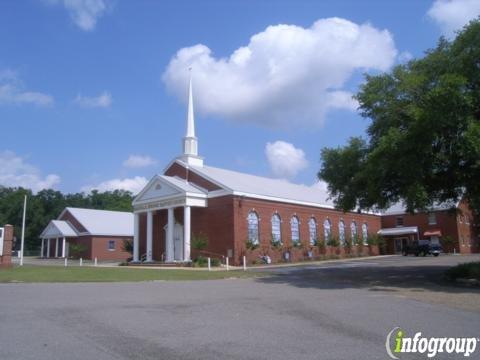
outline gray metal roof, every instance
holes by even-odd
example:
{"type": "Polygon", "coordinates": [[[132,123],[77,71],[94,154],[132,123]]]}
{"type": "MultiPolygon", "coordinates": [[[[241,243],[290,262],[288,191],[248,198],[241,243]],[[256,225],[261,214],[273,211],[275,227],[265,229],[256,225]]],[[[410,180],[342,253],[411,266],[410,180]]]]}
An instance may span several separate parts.
{"type": "Polygon", "coordinates": [[[133,236],[134,231],[133,226],[134,222],[133,213],[116,211],[99,210],[67,207],[63,212],[67,211],[80,222],[90,235],[126,236],[133,236]]]}
{"type": "Polygon", "coordinates": [[[223,188],[234,192],[248,196],[268,199],[276,201],[287,201],[303,203],[307,205],[326,207],[333,208],[333,203],[329,198],[328,192],[320,187],[301,185],[291,183],[286,180],[262,177],[238,172],[209,166],[190,166],[188,167],[193,171],[201,175],[205,178],[217,184],[223,188]]]}
{"type": "Polygon", "coordinates": [[[75,230],[67,221],[57,220],[51,220],[40,236],[42,238],[57,238],[70,237],[74,237],[79,236],[75,230]]]}

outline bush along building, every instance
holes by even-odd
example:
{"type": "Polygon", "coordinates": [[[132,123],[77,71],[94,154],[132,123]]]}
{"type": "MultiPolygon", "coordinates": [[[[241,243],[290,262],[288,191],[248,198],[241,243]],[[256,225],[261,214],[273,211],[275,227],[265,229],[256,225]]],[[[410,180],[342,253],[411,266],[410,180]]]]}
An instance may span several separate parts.
{"type": "Polygon", "coordinates": [[[293,184],[286,181],[256,176],[205,165],[203,158],[198,155],[198,141],[195,133],[192,88],[190,79],[186,134],[183,140],[182,155],[171,161],[162,174],[154,176],[133,201],[134,215],[133,262],[188,262],[200,255],[216,258],[228,257],[230,264],[241,264],[244,255],[249,263],[258,261],[260,256],[268,255],[273,262],[294,261],[317,257],[321,255],[344,256],[348,254],[378,254],[379,250],[374,236],[381,228],[381,218],[378,214],[358,213],[344,213],[334,209],[323,190],[317,188],[293,184]]]}

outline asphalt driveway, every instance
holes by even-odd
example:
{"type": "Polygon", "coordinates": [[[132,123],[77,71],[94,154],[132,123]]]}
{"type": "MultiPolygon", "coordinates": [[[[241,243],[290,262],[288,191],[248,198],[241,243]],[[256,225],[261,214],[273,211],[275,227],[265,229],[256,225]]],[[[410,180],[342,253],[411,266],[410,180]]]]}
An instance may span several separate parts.
{"type": "MultiPolygon", "coordinates": [[[[267,359],[386,359],[385,341],[387,333],[397,325],[410,334],[420,331],[426,336],[479,337],[480,309],[470,304],[480,303],[479,289],[450,286],[439,277],[443,269],[457,262],[480,260],[479,256],[445,256],[438,258],[393,257],[273,270],[270,277],[241,280],[235,279],[189,282],[96,283],[88,284],[0,284],[0,359],[267,359]]],[[[402,354],[402,359],[427,357],[408,357],[402,354]]],[[[479,349],[471,358],[478,357],[479,349]]]]}

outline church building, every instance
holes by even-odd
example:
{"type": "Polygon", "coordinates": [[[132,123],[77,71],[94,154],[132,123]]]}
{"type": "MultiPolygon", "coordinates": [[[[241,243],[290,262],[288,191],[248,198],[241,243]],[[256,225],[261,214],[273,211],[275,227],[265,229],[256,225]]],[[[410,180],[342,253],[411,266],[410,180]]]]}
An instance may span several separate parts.
{"type": "Polygon", "coordinates": [[[366,244],[370,234],[376,234],[381,228],[381,217],[377,214],[352,212],[344,213],[335,209],[327,200],[327,194],[320,189],[291,183],[287,181],[256,176],[206,165],[198,153],[198,140],[195,133],[192,84],[190,79],[186,132],[183,142],[182,154],[170,162],[161,175],[155,175],[133,201],[134,215],[134,229],[133,262],[188,262],[199,255],[229,259],[230,264],[241,264],[244,255],[249,263],[257,261],[260,256],[267,255],[275,262],[286,260],[296,261],[316,257],[322,253],[341,255],[362,247],[361,253],[378,254],[378,247],[366,244]],[[346,247],[353,242],[361,244],[353,249],[346,247]],[[333,245],[323,250],[323,244],[333,245]],[[206,241],[206,247],[198,246],[206,241]]]}

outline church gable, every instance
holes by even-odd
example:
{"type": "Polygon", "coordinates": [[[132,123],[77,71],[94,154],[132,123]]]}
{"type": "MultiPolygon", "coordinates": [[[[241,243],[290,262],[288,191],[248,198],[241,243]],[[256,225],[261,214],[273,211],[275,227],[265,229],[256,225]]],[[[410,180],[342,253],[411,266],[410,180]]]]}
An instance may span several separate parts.
{"type": "Polygon", "coordinates": [[[157,176],[153,179],[150,182],[134,200],[134,204],[137,203],[147,202],[156,199],[163,198],[167,198],[182,194],[182,192],[178,190],[168,183],[157,176]]]}
{"type": "MultiPolygon", "coordinates": [[[[221,190],[222,188],[201,176],[197,174],[190,170],[188,173],[188,181],[200,187],[209,191],[221,190]]],[[[187,171],[185,167],[174,161],[164,172],[165,175],[170,176],[176,176],[185,179],[187,176],[187,171]]]]}

